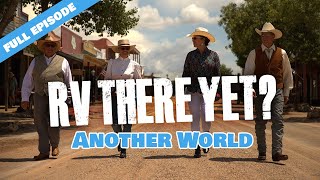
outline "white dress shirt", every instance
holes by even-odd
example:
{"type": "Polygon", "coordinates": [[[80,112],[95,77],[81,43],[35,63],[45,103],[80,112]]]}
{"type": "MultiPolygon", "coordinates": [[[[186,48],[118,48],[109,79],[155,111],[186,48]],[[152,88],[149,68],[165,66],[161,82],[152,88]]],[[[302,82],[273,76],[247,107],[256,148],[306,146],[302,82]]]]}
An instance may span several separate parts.
{"type": "MultiPolygon", "coordinates": [[[[290,91],[293,87],[293,80],[292,71],[289,59],[287,54],[285,50],[282,49],[281,54],[282,52],[282,56],[283,62],[282,60],[283,70],[283,78],[284,88],[283,90],[284,96],[289,96],[290,91]]],[[[255,70],[255,59],[256,55],[255,50],[254,48],[249,54],[247,58],[246,65],[245,63],[244,75],[253,75],[255,70]]],[[[264,51],[269,59],[270,59],[273,52],[276,49],[274,44],[269,48],[270,49],[269,53],[266,49],[268,49],[268,48],[262,44],[261,46],[263,53],[264,51]]]]}
{"type": "MultiPolygon", "coordinates": [[[[31,93],[34,88],[34,84],[32,75],[35,64],[35,59],[33,59],[29,66],[24,78],[21,91],[22,101],[28,101],[29,103],[29,98],[31,93]]],[[[72,77],[70,67],[68,62],[65,58],[62,63],[62,69],[64,76],[64,83],[69,87],[71,80],[72,82],[72,77]]],[[[49,65],[56,54],[55,54],[51,57],[49,57],[49,58],[45,56],[46,61],[47,65],[49,65]]]]}
{"type": "Polygon", "coordinates": [[[111,59],[108,64],[104,79],[112,80],[125,79],[141,79],[141,68],[139,64],[138,63],[127,58],[118,57],[117,59],[111,59]]]}

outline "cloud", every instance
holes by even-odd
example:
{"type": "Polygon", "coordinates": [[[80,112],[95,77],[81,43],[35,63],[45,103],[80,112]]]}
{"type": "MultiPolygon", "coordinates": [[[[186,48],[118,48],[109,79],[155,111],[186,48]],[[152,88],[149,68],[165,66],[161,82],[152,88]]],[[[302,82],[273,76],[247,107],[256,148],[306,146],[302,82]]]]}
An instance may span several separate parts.
{"type": "Polygon", "coordinates": [[[157,29],[161,29],[167,27],[165,26],[170,26],[175,24],[179,24],[179,18],[163,17],[161,17],[157,8],[154,8],[149,5],[139,8],[139,12],[138,13],[140,17],[139,23],[138,26],[142,28],[157,29]]]}
{"type": "Polygon", "coordinates": [[[179,38],[174,41],[164,40],[157,45],[154,50],[147,54],[143,55],[144,63],[148,65],[145,68],[145,74],[150,74],[154,72],[155,76],[164,77],[168,74],[170,79],[172,79],[178,76],[181,77],[182,72],[186,55],[191,49],[192,51],[192,46],[190,42],[190,39],[186,38],[179,38]]]}
{"type": "Polygon", "coordinates": [[[153,7],[149,5],[141,7],[138,12],[140,19],[138,24],[138,28],[142,29],[144,28],[156,30],[160,30],[168,27],[169,26],[177,26],[182,24],[203,23],[211,24],[215,24],[218,22],[219,18],[218,16],[210,16],[209,12],[204,8],[199,7],[195,4],[191,4],[181,9],[180,14],[176,17],[162,17],[159,12],[158,9],[153,7]]]}
{"type": "Polygon", "coordinates": [[[199,7],[204,7],[210,11],[211,12],[218,12],[222,6],[224,6],[232,2],[237,3],[235,4],[240,4],[244,2],[244,0],[200,0],[195,1],[193,0],[184,0],[180,1],[174,0],[160,0],[162,1],[157,1],[155,2],[155,6],[168,13],[176,12],[189,5],[190,4],[194,4],[199,7]]]}
{"type": "Polygon", "coordinates": [[[206,9],[198,7],[197,5],[193,4],[190,5],[182,9],[180,13],[181,18],[181,22],[186,23],[197,23],[202,22],[210,24],[215,24],[218,22],[219,18],[220,17],[210,17],[209,13],[206,9]]]}

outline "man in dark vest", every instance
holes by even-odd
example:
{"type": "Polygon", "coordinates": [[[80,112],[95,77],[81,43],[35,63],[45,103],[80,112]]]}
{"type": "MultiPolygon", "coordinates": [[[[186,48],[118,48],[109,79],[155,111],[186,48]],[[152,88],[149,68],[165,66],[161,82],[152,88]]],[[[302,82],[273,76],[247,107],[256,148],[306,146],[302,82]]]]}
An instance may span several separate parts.
{"type": "MultiPolygon", "coordinates": [[[[293,88],[293,80],[291,66],[286,51],[274,45],[274,40],[281,38],[282,34],[280,30],[274,28],[273,24],[266,22],[261,30],[255,28],[256,32],[261,36],[262,45],[258,47],[250,52],[246,62],[244,73],[246,75],[256,75],[258,80],[262,75],[272,75],[276,80],[276,94],[271,104],[272,134],[272,157],[273,161],[287,160],[289,156],[282,153],[282,140],[284,132],[284,124],[282,115],[283,111],[283,106],[288,102],[290,90],[293,88]]],[[[259,154],[258,156],[258,160],[266,160],[266,143],[265,132],[267,120],[263,120],[263,115],[262,104],[265,96],[261,95],[257,95],[258,87],[255,87],[254,95],[255,97],[255,110],[256,114],[255,125],[255,129],[257,140],[259,154]]]]}
{"type": "Polygon", "coordinates": [[[52,36],[48,36],[43,40],[38,40],[37,45],[38,49],[44,54],[34,58],[29,67],[25,75],[22,86],[22,98],[21,107],[26,110],[29,106],[29,98],[32,91],[34,91],[34,123],[38,132],[39,140],[38,151],[39,149],[40,155],[34,156],[34,160],[41,160],[49,158],[50,150],[50,145],[52,149],[52,156],[56,156],[60,153],[58,148],[60,137],[60,131],[59,127],[51,127],[50,124],[49,107],[48,86],[48,82],[58,81],[63,82],[69,87],[69,83],[72,81],[72,77],[71,72],[68,61],[64,58],[55,53],[61,49],[60,40],[55,40],[52,36]]]}

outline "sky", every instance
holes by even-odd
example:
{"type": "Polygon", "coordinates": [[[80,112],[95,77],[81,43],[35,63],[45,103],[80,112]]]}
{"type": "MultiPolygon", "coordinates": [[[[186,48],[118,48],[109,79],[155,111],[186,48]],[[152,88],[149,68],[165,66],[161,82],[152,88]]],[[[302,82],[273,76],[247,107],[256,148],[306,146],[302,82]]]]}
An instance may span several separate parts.
{"type": "MultiPolygon", "coordinates": [[[[128,35],[123,37],[119,36],[109,37],[107,33],[103,35],[116,45],[119,39],[129,39],[131,44],[135,44],[137,49],[140,51],[141,63],[144,67],[145,71],[145,75],[149,75],[153,72],[156,77],[169,77],[171,80],[177,77],[181,77],[184,63],[187,53],[195,49],[193,46],[191,38],[185,36],[195,31],[196,27],[204,27],[215,37],[216,42],[209,44],[208,48],[218,53],[221,63],[232,69],[235,74],[241,72],[241,68],[236,65],[236,58],[229,49],[224,48],[232,42],[227,39],[227,35],[222,27],[218,25],[221,7],[233,1],[238,4],[243,2],[243,0],[178,0],[134,0],[128,3],[127,8],[130,9],[134,7],[138,8],[138,14],[140,18],[137,26],[129,31],[128,35]]],[[[29,15],[29,20],[35,17],[30,5],[22,10],[29,15]]],[[[98,34],[94,33],[89,36],[85,36],[83,32],[78,33],[85,39],[99,39],[98,34]]]]}

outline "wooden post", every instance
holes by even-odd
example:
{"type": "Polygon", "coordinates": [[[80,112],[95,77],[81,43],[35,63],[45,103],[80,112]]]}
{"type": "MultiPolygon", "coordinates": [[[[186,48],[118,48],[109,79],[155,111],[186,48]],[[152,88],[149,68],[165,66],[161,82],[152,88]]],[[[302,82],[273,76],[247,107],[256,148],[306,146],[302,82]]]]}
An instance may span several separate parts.
{"type": "Polygon", "coordinates": [[[5,60],[5,68],[4,72],[5,76],[5,111],[9,110],[8,109],[8,105],[9,91],[9,82],[8,78],[9,68],[8,66],[10,65],[8,64],[10,59],[6,59],[8,60],[5,60]]]}
{"type": "Polygon", "coordinates": [[[307,96],[308,92],[308,87],[307,83],[308,81],[306,69],[306,64],[303,64],[303,102],[306,103],[308,102],[307,96]]]}

